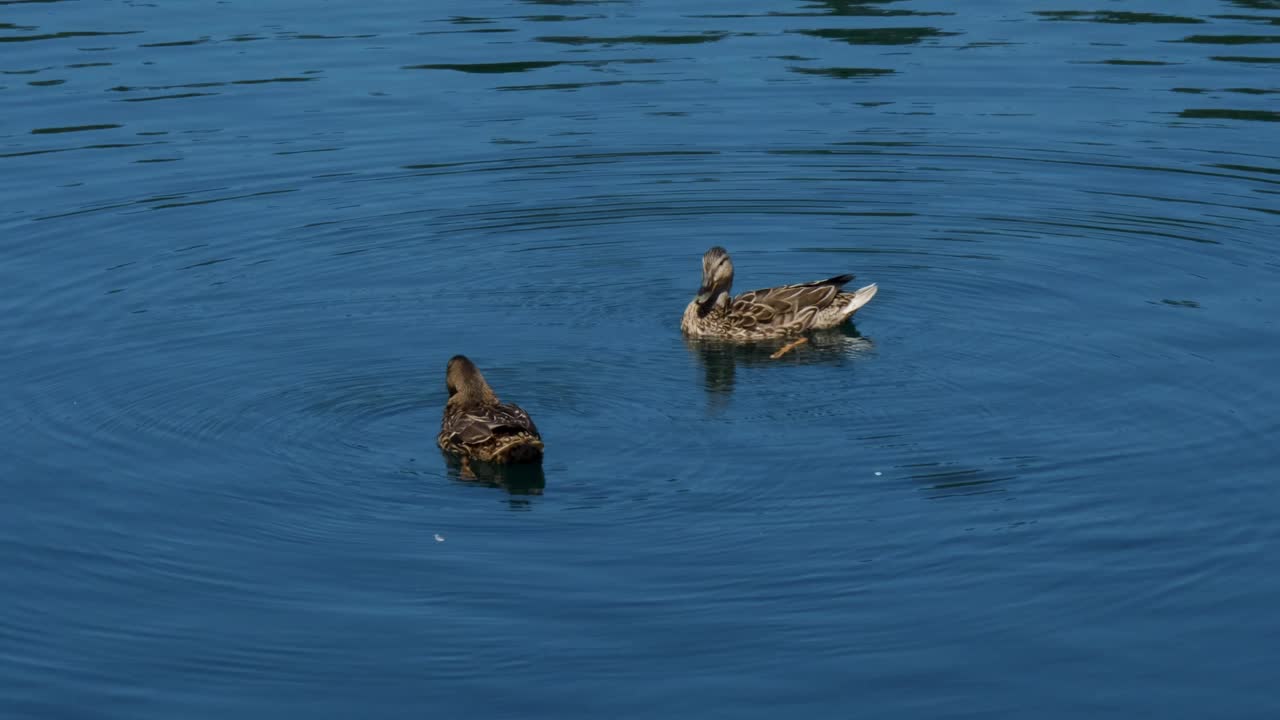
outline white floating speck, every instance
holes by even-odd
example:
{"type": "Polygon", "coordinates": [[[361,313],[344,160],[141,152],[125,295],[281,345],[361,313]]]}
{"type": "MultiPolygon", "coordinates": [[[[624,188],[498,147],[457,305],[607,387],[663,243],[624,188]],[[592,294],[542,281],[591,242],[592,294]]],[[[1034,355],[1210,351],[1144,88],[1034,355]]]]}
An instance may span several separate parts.
{"type": "Polygon", "coordinates": [[[881,476],[883,472],[877,471],[873,474],[876,476],[881,476]]]}
{"type": "Polygon", "coordinates": [[[443,542],[445,541],[445,537],[438,533],[434,534],[434,539],[438,542],[443,542]]]}

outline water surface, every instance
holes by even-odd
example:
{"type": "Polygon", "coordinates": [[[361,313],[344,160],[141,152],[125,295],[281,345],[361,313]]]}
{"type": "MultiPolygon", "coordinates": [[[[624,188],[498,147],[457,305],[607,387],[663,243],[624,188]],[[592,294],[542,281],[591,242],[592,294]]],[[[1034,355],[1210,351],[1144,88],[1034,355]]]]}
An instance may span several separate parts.
{"type": "Polygon", "coordinates": [[[9,718],[474,717],[1004,717],[1276,717],[1280,637],[1276,468],[1280,157],[1280,6],[1270,0],[1122,2],[1083,6],[1017,2],[552,1],[314,3],[274,0],[256,3],[0,2],[0,377],[6,378],[0,556],[11,589],[0,597],[0,699],[9,718]],[[715,243],[733,252],[741,290],[850,272],[882,289],[856,322],[782,358],[684,342],[678,316],[697,288],[700,254],[715,243]],[[464,478],[434,448],[449,356],[472,356],[501,395],[531,412],[550,448],[541,476],[464,478]]]}

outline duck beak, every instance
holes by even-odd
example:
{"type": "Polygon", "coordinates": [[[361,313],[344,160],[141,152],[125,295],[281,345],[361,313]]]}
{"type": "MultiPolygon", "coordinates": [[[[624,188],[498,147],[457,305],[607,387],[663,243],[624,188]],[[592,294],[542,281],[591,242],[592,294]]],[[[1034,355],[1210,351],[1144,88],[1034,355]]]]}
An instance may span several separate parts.
{"type": "Polygon", "coordinates": [[[699,316],[704,317],[712,311],[715,302],[719,296],[718,289],[709,287],[703,286],[695,297],[695,301],[699,316]]]}

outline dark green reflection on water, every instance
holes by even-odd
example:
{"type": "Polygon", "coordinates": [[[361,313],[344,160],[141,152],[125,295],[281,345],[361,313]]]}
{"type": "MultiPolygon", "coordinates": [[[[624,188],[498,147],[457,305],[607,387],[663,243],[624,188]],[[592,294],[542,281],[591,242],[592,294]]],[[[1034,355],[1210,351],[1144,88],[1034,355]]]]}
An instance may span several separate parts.
{"type": "Polygon", "coordinates": [[[1151,13],[1115,11],[1088,11],[1067,10],[1063,11],[1035,11],[1031,13],[1051,21],[1073,21],[1124,24],[1203,24],[1204,20],[1192,17],[1151,13]]]}
{"type": "Polygon", "coordinates": [[[895,28],[847,29],[819,29],[794,31],[800,34],[821,38],[841,41],[852,44],[877,45],[901,45],[916,44],[928,39],[957,35],[958,33],[945,31],[931,27],[899,27],[895,28]]]}
{"type": "Polygon", "coordinates": [[[1220,119],[1243,120],[1273,122],[1280,122],[1280,112],[1257,110],[1211,109],[1187,109],[1180,112],[1178,117],[1196,119],[1220,119]]]}
{"type": "Polygon", "coordinates": [[[617,4],[622,0],[519,0],[528,4],[543,5],[570,6],[577,5],[594,5],[617,4]]]}
{"type": "Polygon", "coordinates": [[[902,0],[824,0],[803,6],[807,9],[826,9],[825,15],[858,17],[863,16],[889,17],[912,16],[947,15],[952,13],[909,10],[905,9],[887,9],[879,6],[902,0]]]}
{"type": "Polygon", "coordinates": [[[174,47],[190,46],[204,44],[210,42],[211,38],[206,36],[191,40],[171,41],[141,44],[137,47],[144,48],[151,48],[174,47]]]}
{"type": "Polygon", "coordinates": [[[1215,164],[1211,166],[1230,170],[1234,170],[1246,172],[1253,172],[1280,175],[1280,168],[1271,168],[1247,165],[1235,164],[1215,164]]]}
{"type": "Polygon", "coordinates": [[[204,88],[223,87],[231,85],[255,85],[277,83],[297,83],[315,81],[316,77],[287,77],[282,77],[228,81],[228,82],[215,81],[169,85],[137,86],[120,85],[109,88],[108,91],[115,92],[129,92],[149,90],[200,89],[204,88]]]}
{"type": "Polygon", "coordinates": [[[196,92],[182,93],[143,97],[137,98],[126,98],[121,100],[121,102],[147,102],[161,100],[165,100],[184,99],[198,97],[215,96],[220,93],[196,92]]]}
{"type": "Polygon", "coordinates": [[[449,70],[467,73],[488,74],[517,73],[554,67],[562,65],[597,68],[618,64],[630,65],[654,63],[658,60],[646,58],[629,58],[610,60],[535,61],[459,64],[444,63],[403,66],[407,70],[449,70]]]}
{"type": "Polygon", "coordinates": [[[128,35],[141,33],[142,31],[105,32],[87,31],[70,31],[64,32],[36,35],[14,36],[0,36],[0,42],[20,42],[64,39],[71,38],[128,35]]]}
{"type": "Polygon", "coordinates": [[[584,20],[600,16],[582,15],[570,15],[545,14],[537,15],[523,16],[521,19],[532,22],[567,22],[584,20]]]}
{"type": "Polygon", "coordinates": [[[1239,56],[1211,56],[1210,60],[1229,62],[1256,63],[1280,63],[1280,57],[1261,57],[1239,56]]]}
{"type": "Polygon", "coordinates": [[[1260,10],[1275,10],[1280,9],[1280,3],[1277,3],[1276,0],[1229,0],[1229,4],[1244,8],[1260,10]]]}
{"type": "Polygon", "coordinates": [[[447,63],[404,66],[404,69],[419,69],[450,70],[468,73],[475,73],[492,74],[526,72],[532,70],[554,67],[565,63],[558,61],[523,61],[521,62],[478,63],[464,64],[451,64],[447,63]]]}
{"type": "Polygon", "coordinates": [[[789,67],[790,71],[795,73],[825,76],[838,79],[855,79],[875,77],[894,74],[896,70],[881,68],[834,67],[828,68],[813,68],[789,67]]]}
{"type": "Polygon", "coordinates": [[[106,123],[108,124],[99,124],[72,126],[38,128],[30,130],[31,134],[58,134],[72,132],[89,131],[120,128],[123,125],[106,123]]]}
{"type": "Polygon", "coordinates": [[[646,84],[661,84],[659,80],[609,80],[607,81],[551,83],[524,85],[513,85],[499,86],[493,89],[501,91],[561,90],[569,91],[592,87],[607,87],[623,85],[646,84]]]}
{"type": "Polygon", "coordinates": [[[1213,90],[1204,88],[1184,87],[1171,88],[1172,92],[1191,94],[1203,94],[1209,92],[1223,92],[1253,95],[1263,95],[1280,93],[1280,90],[1249,88],[1224,88],[1220,90],[1213,90]]]}
{"type": "Polygon", "coordinates": [[[1182,39],[1180,42],[1206,44],[1240,45],[1251,44],[1261,44],[1280,43],[1280,35],[1193,35],[1182,39]]]}
{"type": "Polygon", "coordinates": [[[1086,61],[1078,64],[1100,64],[1126,66],[1162,66],[1179,64],[1161,61],[1123,59],[1108,59],[1106,60],[1096,61],[1090,62],[1086,61]]]}
{"type": "Polygon", "coordinates": [[[715,42],[727,37],[728,33],[716,32],[710,32],[696,35],[638,35],[611,37],[568,36],[543,36],[535,38],[537,41],[551,43],[573,45],[602,45],[607,46],[623,44],[678,45],[698,44],[715,42]]]}

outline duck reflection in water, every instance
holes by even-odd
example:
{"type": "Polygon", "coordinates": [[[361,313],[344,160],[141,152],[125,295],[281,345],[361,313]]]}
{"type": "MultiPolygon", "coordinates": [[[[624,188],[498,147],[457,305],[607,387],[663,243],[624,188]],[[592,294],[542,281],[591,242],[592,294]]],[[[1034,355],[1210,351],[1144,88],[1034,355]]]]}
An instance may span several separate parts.
{"type": "Polygon", "coordinates": [[[745,344],[721,340],[684,336],[685,344],[698,361],[705,373],[705,386],[713,407],[725,403],[734,390],[738,366],[749,368],[782,365],[842,364],[848,360],[871,351],[875,347],[872,340],[861,335],[853,324],[845,324],[836,328],[811,332],[804,336],[807,341],[776,357],[777,353],[787,347],[789,338],[745,344]]]}
{"type": "Polygon", "coordinates": [[[512,495],[542,495],[546,484],[545,476],[541,464],[510,464],[486,462],[442,452],[446,462],[447,472],[450,478],[458,482],[503,489],[512,495]]]}

